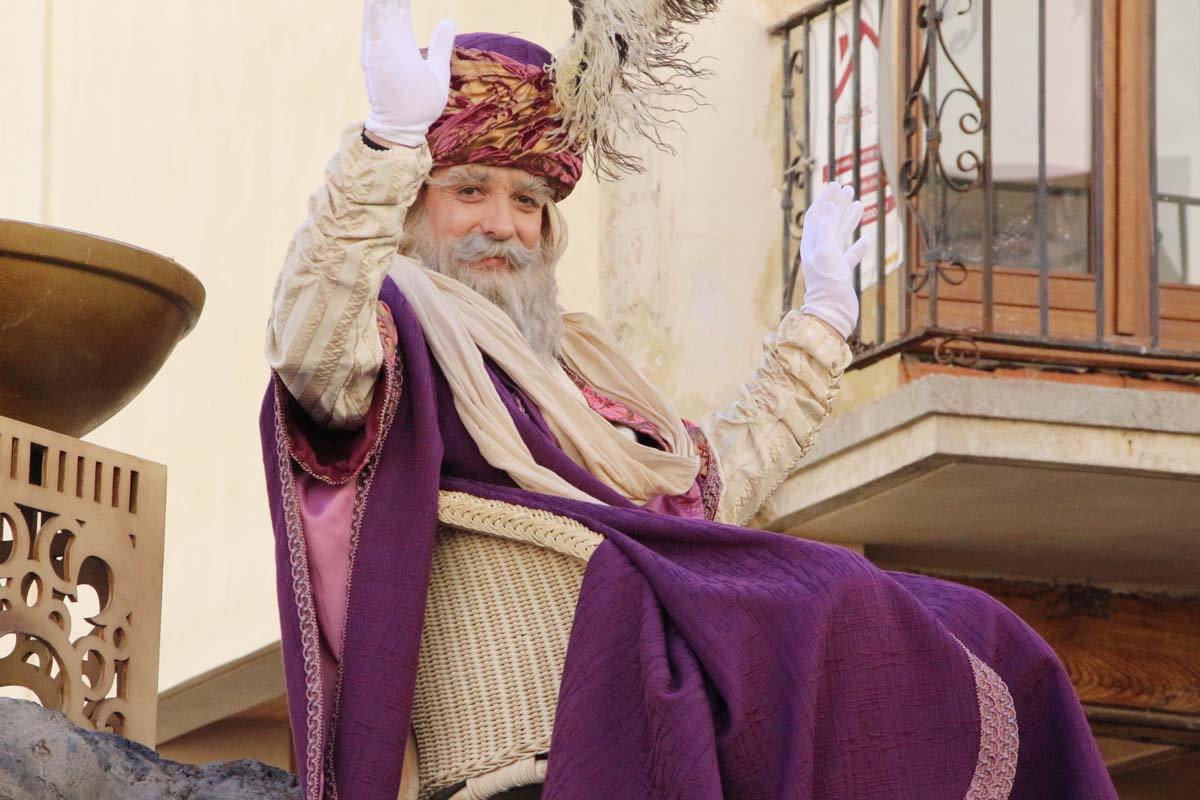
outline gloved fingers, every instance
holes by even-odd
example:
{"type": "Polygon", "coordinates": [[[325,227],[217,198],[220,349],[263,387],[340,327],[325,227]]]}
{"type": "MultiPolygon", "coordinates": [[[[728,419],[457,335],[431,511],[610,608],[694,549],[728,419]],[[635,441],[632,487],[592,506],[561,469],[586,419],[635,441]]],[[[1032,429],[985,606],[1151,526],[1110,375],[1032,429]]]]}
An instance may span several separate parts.
{"type": "MultiPolygon", "coordinates": [[[[839,220],[843,218],[854,201],[854,190],[850,187],[834,182],[829,185],[829,198],[836,210],[835,215],[839,220]]],[[[840,230],[845,230],[843,225],[840,230]]]]}
{"type": "Polygon", "coordinates": [[[835,182],[831,182],[823,185],[814,200],[812,206],[814,208],[823,202],[827,202],[831,204],[835,204],[837,200],[840,189],[840,185],[835,182]]]}
{"type": "Polygon", "coordinates": [[[451,19],[442,19],[435,28],[430,37],[426,60],[435,73],[448,84],[450,75],[450,63],[453,51],[456,32],[456,25],[451,19]]]}
{"type": "Polygon", "coordinates": [[[364,6],[362,36],[364,65],[369,57],[377,60],[388,52],[405,51],[416,51],[416,46],[412,30],[411,9],[409,0],[364,0],[364,6]]]}
{"type": "Polygon", "coordinates": [[[839,235],[838,242],[839,246],[844,246],[847,242],[850,235],[850,229],[844,224],[848,213],[853,205],[855,196],[853,188],[849,186],[838,185],[839,192],[836,204],[839,210],[839,219],[841,223],[839,226],[839,235]]]}
{"type": "Polygon", "coordinates": [[[410,0],[366,0],[370,10],[370,19],[375,40],[384,42],[395,48],[406,50],[415,50],[416,46],[413,28],[410,0]]]}
{"type": "Polygon", "coordinates": [[[856,200],[851,203],[843,213],[841,218],[841,222],[839,243],[848,241],[860,223],[864,213],[864,207],[862,203],[856,200]]]}
{"type": "Polygon", "coordinates": [[[828,200],[833,206],[835,210],[835,217],[840,218],[853,199],[853,190],[845,191],[850,187],[845,187],[841,184],[836,182],[830,182],[822,193],[822,197],[828,200]]]}
{"type": "Polygon", "coordinates": [[[828,203],[823,203],[818,200],[806,210],[802,218],[801,245],[802,249],[815,243],[820,227],[823,208],[830,207],[828,203]]]}
{"type": "Polygon", "coordinates": [[[397,45],[405,50],[412,51],[417,49],[413,26],[410,0],[385,0],[388,7],[388,26],[387,35],[395,38],[397,45]]]}
{"type": "Polygon", "coordinates": [[[838,239],[840,224],[840,209],[831,203],[823,200],[819,227],[817,231],[822,245],[830,245],[836,243],[840,245],[838,239]]]}
{"type": "Polygon", "coordinates": [[[383,9],[381,0],[364,0],[363,9],[362,32],[364,41],[379,39],[379,32],[382,27],[383,9]]]}
{"type": "Polygon", "coordinates": [[[863,259],[874,243],[874,235],[869,233],[860,238],[846,251],[845,258],[851,268],[859,264],[863,259]]]}
{"type": "Polygon", "coordinates": [[[362,27],[362,59],[364,67],[374,46],[382,39],[382,28],[383,30],[381,0],[364,0],[362,27]]]}
{"type": "Polygon", "coordinates": [[[839,224],[838,209],[829,201],[822,201],[817,207],[820,211],[819,223],[813,227],[814,238],[810,240],[807,248],[802,249],[802,257],[806,257],[807,261],[804,265],[806,276],[819,276],[826,279],[842,280],[844,271],[842,260],[842,248],[838,238],[839,224]]]}
{"type": "Polygon", "coordinates": [[[840,252],[843,239],[839,239],[840,225],[845,197],[842,186],[836,182],[830,182],[823,185],[803,218],[801,242],[801,252],[812,255],[817,248],[827,246],[840,252]]]}
{"type": "Polygon", "coordinates": [[[849,185],[840,185],[840,206],[843,208],[847,207],[855,200],[855,192],[853,187],[849,185]]]}

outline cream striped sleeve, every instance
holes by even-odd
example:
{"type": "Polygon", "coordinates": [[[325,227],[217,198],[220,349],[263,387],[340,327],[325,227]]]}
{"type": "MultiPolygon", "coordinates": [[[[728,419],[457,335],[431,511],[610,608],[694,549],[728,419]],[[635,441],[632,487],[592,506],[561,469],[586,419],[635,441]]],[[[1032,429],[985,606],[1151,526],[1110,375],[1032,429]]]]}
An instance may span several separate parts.
{"type": "Polygon", "coordinates": [[[343,131],[340,148],[325,168],[324,183],[309,199],[307,217],[292,240],[276,285],[266,341],[266,358],[283,383],[316,423],[332,428],[353,429],[363,425],[383,357],[377,326],[377,300],[381,285],[399,243],[405,214],[427,176],[432,162],[427,147],[374,150],[361,141],[362,126],[357,124],[343,131]]]}
{"type": "Polygon", "coordinates": [[[792,310],[782,321],[777,332],[764,339],[764,355],[749,382],[740,388],[737,400],[727,410],[706,415],[700,423],[714,453],[723,485],[716,518],[723,523],[743,524],[752,517],[775,490],[795,470],[805,453],[810,449],[822,420],[830,411],[844,371],[853,353],[845,342],[816,319],[792,310]]]}

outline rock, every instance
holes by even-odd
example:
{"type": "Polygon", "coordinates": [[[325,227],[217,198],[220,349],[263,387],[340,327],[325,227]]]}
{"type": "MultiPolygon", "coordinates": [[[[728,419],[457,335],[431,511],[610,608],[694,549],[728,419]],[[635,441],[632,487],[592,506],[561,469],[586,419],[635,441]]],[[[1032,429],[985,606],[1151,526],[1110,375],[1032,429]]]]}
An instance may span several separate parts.
{"type": "Polygon", "coordinates": [[[119,736],[79,729],[62,714],[28,701],[0,698],[0,800],[227,800],[299,800],[300,793],[296,776],[250,759],[228,762],[215,762],[199,766],[183,764],[160,758],[153,750],[119,736]]]}

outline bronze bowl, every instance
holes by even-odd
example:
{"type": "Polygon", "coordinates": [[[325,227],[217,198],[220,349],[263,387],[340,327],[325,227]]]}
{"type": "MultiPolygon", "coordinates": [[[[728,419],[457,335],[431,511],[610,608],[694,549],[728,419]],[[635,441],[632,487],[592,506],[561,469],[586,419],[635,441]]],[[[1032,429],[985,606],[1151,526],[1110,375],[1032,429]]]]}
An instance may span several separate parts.
{"type": "Polygon", "coordinates": [[[101,424],[130,402],[156,374],[177,343],[196,325],[206,297],[201,281],[171,259],[134,246],[88,234],[36,224],[0,219],[0,414],[79,438],[101,424]]]}

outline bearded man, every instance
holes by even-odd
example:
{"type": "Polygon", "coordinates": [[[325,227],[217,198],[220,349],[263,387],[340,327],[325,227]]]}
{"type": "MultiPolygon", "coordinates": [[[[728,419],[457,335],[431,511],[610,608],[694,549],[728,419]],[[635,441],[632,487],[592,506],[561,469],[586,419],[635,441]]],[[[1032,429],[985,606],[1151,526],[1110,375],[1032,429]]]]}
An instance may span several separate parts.
{"type": "Polygon", "coordinates": [[[362,60],[371,108],[366,124],[349,127],[284,261],[269,327],[267,353],[274,374],[260,420],[274,527],[285,672],[298,774],[306,798],[485,797],[605,798],[1115,798],[1067,676],[1045,643],[999,604],[972,590],[917,576],[882,573],[855,553],[740,527],[802,458],[837,391],[859,307],[849,276],[870,243],[845,244],[863,212],[848,188],[828,184],[804,219],[805,305],[785,317],[733,406],[688,424],[592,318],[558,311],[555,273],[567,241],[559,206],[583,173],[583,144],[616,154],[594,87],[615,85],[613,64],[668,64],[677,53],[669,24],[711,11],[712,1],[642,3],[640,25],[607,32],[625,6],[611,2],[600,15],[575,2],[577,35],[560,58],[514,36],[455,35],[451,23],[438,25],[425,58],[414,43],[407,0],[366,0],[362,60]],[[557,585],[538,570],[574,569],[504,551],[473,574],[455,561],[475,557],[446,536],[498,516],[518,521],[536,544],[574,537],[592,541],[568,586],[565,614],[554,618],[557,585]],[[476,652],[471,629],[495,626],[502,611],[486,604],[450,624],[440,615],[496,573],[534,585],[523,605],[542,614],[513,653],[476,652]],[[502,702],[508,745],[460,757],[450,769],[433,764],[474,734],[490,710],[492,683],[516,687],[502,702]],[[531,695],[550,685],[552,733],[530,734],[531,695]],[[413,737],[414,709],[441,702],[444,727],[413,737]],[[485,696],[430,695],[464,680],[485,696]],[[542,642],[561,630],[565,654],[542,642]]]}

